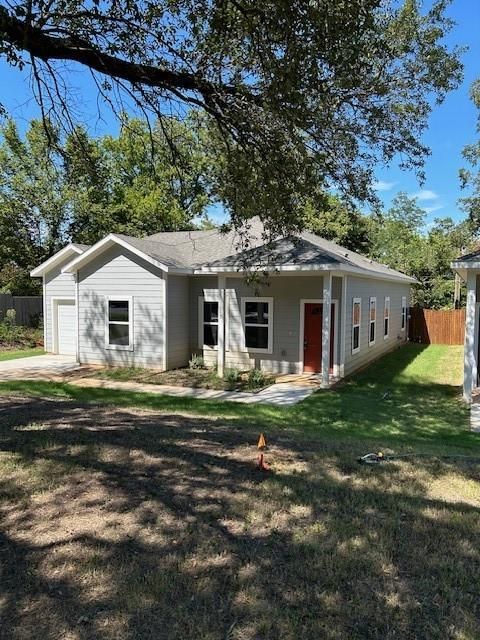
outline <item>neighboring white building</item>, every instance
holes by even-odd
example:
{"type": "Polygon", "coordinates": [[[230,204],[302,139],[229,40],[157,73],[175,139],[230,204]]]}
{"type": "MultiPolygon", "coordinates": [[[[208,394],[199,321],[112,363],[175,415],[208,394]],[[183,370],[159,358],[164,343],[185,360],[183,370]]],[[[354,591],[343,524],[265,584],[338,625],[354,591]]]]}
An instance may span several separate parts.
{"type": "Polygon", "coordinates": [[[463,256],[454,261],[451,266],[466,283],[467,293],[464,352],[464,372],[463,395],[466,402],[471,403],[473,392],[479,385],[479,370],[478,366],[479,360],[479,332],[480,276],[480,250],[476,252],[463,256]]]}
{"type": "Polygon", "coordinates": [[[201,353],[208,365],[217,366],[220,374],[229,366],[244,370],[256,367],[278,373],[322,372],[323,383],[328,385],[330,375],[344,377],[406,341],[411,278],[310,233],[266,243],[260,223],[256,221],[252,226],[249,250],[239,250],[239,237],[233,232],[222,234],[217,230],[161,233],[142,239],[112,234],[90,247],[70,244],[34,270],[31,275],[43,278],[45,343],[46,352],[74,354],[79,362],[121,366],[151,367],[163,370],[186,366],[192,353],[201,353]],[[246,284],[244,266],[262,275],[255,286],[246,284]]]}

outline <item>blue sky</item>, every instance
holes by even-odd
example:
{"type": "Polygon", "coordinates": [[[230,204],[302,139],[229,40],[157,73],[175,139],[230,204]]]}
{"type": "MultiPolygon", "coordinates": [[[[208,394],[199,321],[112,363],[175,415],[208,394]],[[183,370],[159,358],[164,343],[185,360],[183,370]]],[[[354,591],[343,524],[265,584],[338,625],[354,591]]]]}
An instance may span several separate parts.
{"type": "MultiPolygon", "coordinates": [[[[426,159],[425,168],[426,179],[424,185],[419,185],[414,173],[400,170],[395,164],[389,167],[378,167],[376,187],[378,194],[387,207],[397,192],[404,191],[411,195],[417,195],[419,203],[427,212],[427,221],[431,222],[434,218],[450,216],[457,221],[465,217],[457,202],[462,193],[458,177],[458,170],[465,165],[461,155],[463,147],[476,139],[477,112],[469,97],[470,86],[474,80],[480,78],[480,0],[453,0],[447,14],[457,23],[448,38],[449,43],[469,47],[463,58],[465,68],[463,84],[455,91],[450,93],[442,105],[434,107],[424,141],[431,148],[431,155],[426,159]]],[[[4,60],[0,58],[0,102],[17,121],[25,125],[30,118],[39,116],[38,108],[32,98],[27,74],[9,67],[4,60]]],[[[69,72],[69,79],[76,86],[78,107],[84,121],[94,135],[118,130],[117,121],[108,109],[102,109],[102,119],[98,118],[95,94],[86,74],[72,67],[69,72]]],[[[222,208],[214,207],[211,213],[216,220],[223,220],[222,208]]]]}

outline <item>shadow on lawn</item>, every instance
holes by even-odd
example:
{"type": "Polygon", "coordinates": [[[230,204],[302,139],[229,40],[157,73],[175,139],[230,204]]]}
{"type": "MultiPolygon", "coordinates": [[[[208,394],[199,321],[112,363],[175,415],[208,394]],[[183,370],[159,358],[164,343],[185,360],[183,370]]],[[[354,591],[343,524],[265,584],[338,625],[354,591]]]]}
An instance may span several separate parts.
{"type": "Polygon", "coordinates": [[[259,475],[253,468],[255,438],[232,421],[173,415],[140,414],[67,402],[27,399],[4,402],[0,432],[0,460],[6,458],[6,472],[1,476],[0,529],[0,639],[33,638],[142,638],[235,640],[381,638],[474,638],[480,635],[479,545],[480,521],[478,508],[465,502],[445,502],[431,495],[432,483],[452,475],[467,483],[479,481],[478,467],[434,461],[417,466],[407,464],[371,469],[356,465],[353,452],[335,442],[301,442],[281,432],[272,432],[274,444],[268,455],[276,471],[270,476],[259,475]]]}

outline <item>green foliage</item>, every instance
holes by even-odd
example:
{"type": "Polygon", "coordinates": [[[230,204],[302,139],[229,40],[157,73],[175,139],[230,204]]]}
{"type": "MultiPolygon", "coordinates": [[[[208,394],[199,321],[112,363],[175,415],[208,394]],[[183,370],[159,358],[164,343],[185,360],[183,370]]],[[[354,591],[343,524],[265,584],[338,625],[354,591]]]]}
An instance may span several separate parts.
{"type": "Polygon", "coordinates": [[[205,367],[204,360],[203,356],[202,356],[198,354],[192,354],[192,355],[189,361],[189,369],[194,370],[198,369],[202,369],[205,367]]]}
{"type": "Polygon", "coordinates": [[[232,390],[239,384],[241,379],[239,370],[235,368],[230,368],[225,370],[224,379],[226,385],[228,389],[232,390]]]}
{"type": "Polygon", "coordinates": [[[304,208],[304,223],[306,229],[328,240],[333,241],[350,250],[361,253],[368,253],[370,246],[368,234],[369,228],[367,218],[352,206],[336,196],[326,196],[319,193],[316,198],[311,198],[304,208]]]}
{"type": "Polygon", "coordinates": [[[80,127],[66,137],[51,124],[33,120],[22,138],[14,121],[8,120],[0,129],[0,291],[15,294],[39,294],[40,284],[29,277],[30,270],[51,256],[69,241],[93,243],[111,232],[142,236],[161,231],[194,228],[193,220],[203,220],[205,225],[212,225],[205,213],[211,199],[205,156],[201,151],[192,121],[179,122],[174,119],[155,126],[151,136],[146,123],[124,117],[119,135],[93,139],[80,127]],[[182,157],[181,166],[172,161],[172,152],[164,131],[166,127],[175,138],[178,152],[182,157]]]}
{"type": "MultiPolygon", "coordinates": [[[[191,107],[203,115],[208,131],[202,142],[216,162],[212,170],[216,192],[237,224],[261,212],[270,231],[292,231],[302,223],[303,209],[317,188],[327,192],[332,186],[353,199],[374,200],[373,171],[378,162],[387,162],[401,154],[403,165],[420,172],[426,150],[421,141],[433,103],[441,101],[449,90],[457,86],[462,74],[459,51],[446,45],[452,22],[445,16],[447,0],[434,0],[424,9],[416,0],[357,0],[313,1],[295,0],[215,2],[208,0],[85,2],[80,0],[43,2],[26,0],[0,5],[0,53],[11,65],[33,69],[32,83],[43,110],[65,123],[71,117],[68,66],[56,63],[58,59],[71,60],[90,69],[95,76],[101,104],[111,104],[118,115],[125,101],[141,113],[168,121],[172,114],[182,119],[191,107]],[[62,87],[61,97],[54,88],[62,87]]],[[[161,189],[153,204],[149,198],[149,178],[134,185],[140,201],[157,217],[161,189]]],[[[175,167],[182,167],[183,156],[175,152],[172,157],[175,167]]],[[[133,206],[127,189],[121,199],[133,206]]],[[[174,134],[169,136],[173,148],[177,147],[174,134]]]]}
{"type": "Polygon", "coordinates": [[[461,255],[462,250],[471,248],[475,243],[476,235],[470,222],[466,221],[455,224],[451,218],[437,219],[429,229],[425,230],[425,214],[414,198],[409,198],[405,193],[399,193],[392,203],[392,207],[385,213],[372,216],[369,221],[371,246],[370,257],[416,278],[420,284],[413,287],[413,303],[428,308],[448,308],[453,306],[454,284],[454,274],[450,266],[451,262],[461,255]]]}
{"type": "Polygon", "coordinates": [[[41,329],[21,326],[16,324],[14,309],[12,309],[7,311],[2,321],[0,321],[0,350],[3,348],[12,349],[16,348],[25,349],[30,349],[42,345],[43,341],[43,333],[41,329]],[[9,313],[12,310],[13,314],[9,313]]]}
{"type": "MultiPolygon", "coordinates": [[[[463,151],[463,156],[472,168],[468,169],[462,168],[459,173],[462,187],[469,189],[470,193],[460,201],[476,230],[480,230],[480,140],[466,146],[463,151]]],[[[480,110],[480,79],[472,84],[471,93],[471,97],[476,107],[480,110]]],[[[480,133],[480,115],[477,124],[477,133],[480,133]]]]}
{"type": "Polygon", "coordinates": [[[260,389],[266,385],[268,381],[268,376],[260,369],[255,368],[249,371],[247,381],[247,387],[252,390],[260,389]]]}

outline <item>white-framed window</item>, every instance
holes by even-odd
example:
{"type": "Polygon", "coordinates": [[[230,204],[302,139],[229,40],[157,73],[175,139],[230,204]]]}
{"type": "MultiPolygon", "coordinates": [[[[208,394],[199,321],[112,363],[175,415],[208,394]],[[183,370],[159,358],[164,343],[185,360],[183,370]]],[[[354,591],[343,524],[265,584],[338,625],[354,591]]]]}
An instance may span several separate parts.
{"type": "Polygon", "coordinates": [[[358,353],[360,350],[360,339],[361,317],[361,298],[353,298],[352,315],[352,354],[358,353]]]}
{"type": "Polygon", "coordinates": [[[250,352],[265,353],[272,353],[273,349],[273,298],[259,297],[246,297],[241,299],[242,315],[242,320],[244,332],[244,341],[245,349],[250,352]]]}
{"type": "Polygon", "coordinates": [[[406,327],[407,317],[407,300],[406,296],[403,296],[402,299],[401,323],[401,331],[405,331],[406,327]]]}
{"type": "Polygon", "coordinates": [[[376,297],[370,297],[369,308],[369,346],[373,346],[375,344],[376,336],[376,321],[377,305],[377,301],[376,297]]]}
{"type": "Polygon", "coordinates": [[[133,350],[133,298],[129,296],[116,297],[108,296],[106,298],[105,336],[106,348],[117,350],[133,350]]]}
{"type": "Polygon", "coordinates": [[[219,304],[220,302],[219,297],[215,296],[199,296],[199,347],[202,348],[207,347],[217,349],[218,347],[219,304]]]}
{"type": "Polygon", "coordinates": [[[384,306],[384,339],[388,339],[389,335],[390,323],[390,297],[385,297],[384,306]]]}

